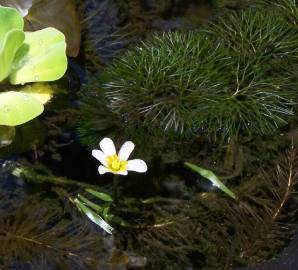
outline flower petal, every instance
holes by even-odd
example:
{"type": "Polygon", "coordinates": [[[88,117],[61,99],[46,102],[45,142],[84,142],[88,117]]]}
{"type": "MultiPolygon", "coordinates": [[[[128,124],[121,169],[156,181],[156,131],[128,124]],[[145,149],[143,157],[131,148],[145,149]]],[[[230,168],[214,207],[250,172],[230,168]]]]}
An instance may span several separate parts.
{"type": "Polygon", "coordinates": [[[114,174],[123,175],[127,175],[128,173],[128,171],[126,170],[123,171],[113,172],[114,174]]]}
{"type": "Polygon", "coordinates": [[[143,173],[147,171],[147,165],[143,160],[139,159],[132,159],[134,160],[129,160],[127,166],[127,170],[130,171],[134,171],[138,172],[143,173]]]}
{"type": "Polygon", "coordinates": [[[103,174],[111,172],[111,170],[103,166],[99,166],[98,169],[99,174],[103,175],[103,174]]]}
{"type": "Polygon", "coordinates": [[[115,145],[114,145],[113,141],[109,138],[103,138],[100,142],[99,144],[101,149],[106,156],[108,156],[115,155],[116,153],[115,145]]]}
{"type": "Polygon", "coordinates": [[[135,146],[133,142],[129,141],[126,141],[122,146],[120,149],[118,154],[119,160],[123,161],[127,161],[130,155],[134,149],[135,146]]]}
{"type": "Polygon", "coordinates": [[[105,166],[107,165],[106,156],[101,150],[94,149],[93,151],[92,149],[92,156],[94,157],[101,162],[101,164],[105,166]]]}

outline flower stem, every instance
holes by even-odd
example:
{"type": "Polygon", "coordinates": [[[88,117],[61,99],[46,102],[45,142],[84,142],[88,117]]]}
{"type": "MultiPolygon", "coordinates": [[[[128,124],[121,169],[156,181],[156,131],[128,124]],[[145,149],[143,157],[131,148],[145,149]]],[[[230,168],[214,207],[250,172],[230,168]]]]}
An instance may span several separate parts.
{"type": "Polygon", "coordinates": [[[113,180],[113,197],[114,203],[118,203],[118,198],[119,196],[118,191],[119,193],[118,187],[119,177],[118,175],[114,175],[113,180]]]}

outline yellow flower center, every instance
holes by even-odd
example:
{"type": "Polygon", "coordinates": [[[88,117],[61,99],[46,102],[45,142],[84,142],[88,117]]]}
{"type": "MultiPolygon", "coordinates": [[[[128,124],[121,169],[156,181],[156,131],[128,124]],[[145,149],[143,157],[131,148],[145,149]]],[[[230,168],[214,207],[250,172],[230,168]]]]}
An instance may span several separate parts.
{"type": "Polygon", "coordinates": [[[114,172],[125,171],[127,167],[128,162],[126,161],[120,161],[116,153],[115,155],[108,156],[106,159],[107,163],[107,168],[114,172]]]}

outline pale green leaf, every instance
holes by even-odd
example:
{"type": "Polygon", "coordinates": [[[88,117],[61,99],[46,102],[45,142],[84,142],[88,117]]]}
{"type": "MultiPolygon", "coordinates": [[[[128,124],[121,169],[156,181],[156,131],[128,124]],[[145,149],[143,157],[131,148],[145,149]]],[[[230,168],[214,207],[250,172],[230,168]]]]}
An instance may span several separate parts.
{"type": "Polygon", "coordinates": [[[20,125],[31,120],[39,115],[43,112],[44,108],[42,103],[38,100],[30,95],[14,91],[10,91],[8,92],[4,92],[0,93],[0,125],[15,126],[20,125]]]}
{"type": "Polygon", "coordinates": [[[54,90],[52,86],[46,83],[35,83],[33,84],[27,85],[20,90],[21,93],[24,93],[29,95],[32,96],[38,100],[43,104],[45,104],[50,101],[50,100],[53,96],[54,92],[54,90]]]}
{"type": "Polygon", "coordinates": [[[0,50],[2,46],[2,41],[3,41],[6,34],[8,32],[14,29],[19,30],[23,30],[24,24],[22,16],[17,12],[17,10],[12,8],[0,6],[0,50]]]}
{"type": "Polygon", "coordinates": [[[23,43],[25,38],[25,35],[23,31],[15,29],[14,29],[7,32],[2,41],[2,46],[0,46],[0,65],[1,63],[0,72],[0,82],[9,76],[10,73],[13,67],[13,62],[15,58],[16,53],[23,43]]]}
{"type": "Polygon", "coordinates": [[[211,171],[200,167],[196,165],[186,162],[185,163],[186,167],[187,166],[205,178],[206,178],[212,182],[214,186],[218,187],[220,189],[229,196],[234,199],[236,199],[237,198],[235,194],[221,182],[219,178],[211,171]]]}
{"type": "Polygon", "coordinates": [[[46,27],[53,27],[63,32],[66,38],[67,44],[67,54],[72,57],[76,57],[79,53],[81,40],[81,26],[80,21],[76,7],[75,1],[71,0],[0,0],[0,5],[16,8],[25,19],[25,31],[39,30],[46,27]]]}
{"type": "Polygon", "coordinates": [[[25,33],[25,39],[23,47],[15,63],[16,69],[11,72],[10,79],[11,84],[23,84],[29,82],[54,81],[62,77],[65,74],[67,67],[66,46],[64,34],[53,28],[46,28],[39,31],[25,33]]]}

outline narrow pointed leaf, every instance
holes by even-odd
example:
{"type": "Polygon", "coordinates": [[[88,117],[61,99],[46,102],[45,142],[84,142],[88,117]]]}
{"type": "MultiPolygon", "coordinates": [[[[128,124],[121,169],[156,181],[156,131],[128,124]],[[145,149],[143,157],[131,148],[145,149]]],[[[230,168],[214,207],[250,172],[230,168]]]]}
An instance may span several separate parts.
{"type": "Polygon", "coordinates": [[[220,189],[229,196],[234,199],[238,198],[237,197],[230,189],[226,187],[212,171],[205,169],[193,164],[186,162],[185,161],[185,165],[205,178],[206,178],[212,182],[214,186],[218,187],[220,189]]]}
{"type": "Polygon", "coordinates": [[[100,212],[104,209],[102,207],[92,202],[83,196],[82,195],[78,194],[78,199],[87,206],[91,208],[97,212],[100,212]]]}
{"type": "Polygon", "coordinates": [[[113,200],[111,196],[105,193],[103,193],[96,191],[92,189],[86,189],[86,193],[87,192],[104,201],[108,202],[112,202],[113,200]]]}
{"type": "Polygon", "coordinates": [[[102,214],[105,219],[108,220],[110,219],[108,218],[114,215],[109,214],[109,207],[104,207],[102,214]]]}
{"type": "Polygon", "coordinates": [[[129,223],[121,218],[117,216],[114,216],[114,215],[110,217],[110,221],[111,219],[114,224],[119,224],[121,226],[125,227],[129,226],[129,223]]]}
{"type": "Polygon", "coordinates": [[[75,202],[78,208],[93,222],[99,226],[105,231],[110,234],[112,234],[113,228],[98,215],[92,210],[86,206],[77,199],[75,199],[75,202]]]}

